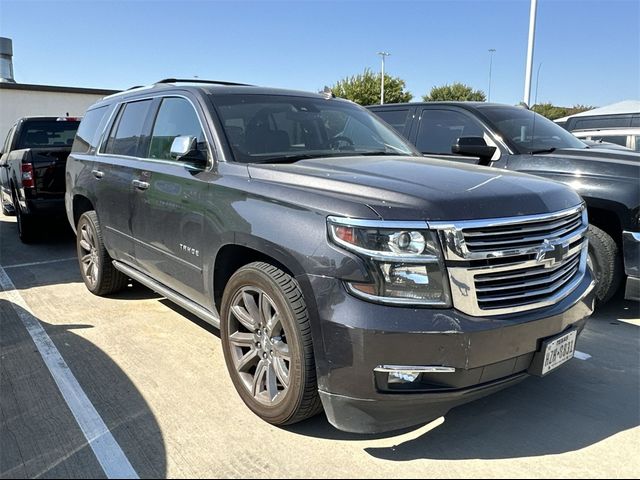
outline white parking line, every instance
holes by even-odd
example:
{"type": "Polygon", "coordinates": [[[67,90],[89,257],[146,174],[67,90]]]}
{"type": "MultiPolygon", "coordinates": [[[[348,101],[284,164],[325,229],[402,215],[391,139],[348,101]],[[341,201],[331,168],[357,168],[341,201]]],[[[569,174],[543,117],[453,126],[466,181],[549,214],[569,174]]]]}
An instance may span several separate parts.
{"type": "Polygon", "coordinates": [[[4,268],[0,266],[0,288],[11,303],[14,310],[30,335],[61,393],[101,466],[108,478],[139,478],[123,451],[90,401],[54,344],[6,273],[4,268]]]}
{"type": "Polygon", "coordinates": [[[74,260],[77,260],[77,257],[69,257],[67,258],[58,259],[36,262],[24,263],[20,264],[4,265],[0,267],[5,269],[16,268],[26,267],[33,266],[49,264],[74,260]]]}
{"type": "Polygon", "coordinates": [[[587,360],[591,358],[592,358],[592,356],[586,353],[579,351],[575,350],[574,353],[574,358],[576,358],[582,360],[587,360]]]}

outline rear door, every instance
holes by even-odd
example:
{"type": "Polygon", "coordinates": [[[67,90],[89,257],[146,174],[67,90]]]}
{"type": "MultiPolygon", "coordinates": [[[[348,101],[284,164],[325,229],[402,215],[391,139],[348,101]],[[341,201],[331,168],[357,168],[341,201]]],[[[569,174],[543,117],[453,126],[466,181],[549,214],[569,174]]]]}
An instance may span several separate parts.
{"type": "Polygon", "coordinates": [[[132,225],[133,195],[133,181],[140,153],[148,143],[149,116],[153,99],[145,99],[124,103],[118,106],[114,113],[115,118],[95,160],[91,174],[95,183],[96,210],[103,232],[105,243],[112,258],[136,265],[134,251],[132,225]]]}
{"type": "Polygon", "coordinates": [[[195,168],[193,164],[172,157],[170,151],[173,140],[178,136],[194,136],[197,140],[197,149],[211,161],[211,155],[204,129],[203,113],[196,99],[186,96],[168,96],[160,99],[152,126],[147,149],[139,163],[134,175],[133,208],[132,228],[135,241],[135,256],[143,272],[183,295],[203,305],[207,303],[204,293],[203,263],[204,247],[203,223],[209,187],[208,174],[203,167],[195,168]]]}
{"type": "Polygon", "coordinates": [[[379,107],[368,107],[372,111],[385,122],[394,128],[398,133],[408,139],[415,111],[415,107],[407,106],[398,106],[388,107],[383,106],[379,107]]]}

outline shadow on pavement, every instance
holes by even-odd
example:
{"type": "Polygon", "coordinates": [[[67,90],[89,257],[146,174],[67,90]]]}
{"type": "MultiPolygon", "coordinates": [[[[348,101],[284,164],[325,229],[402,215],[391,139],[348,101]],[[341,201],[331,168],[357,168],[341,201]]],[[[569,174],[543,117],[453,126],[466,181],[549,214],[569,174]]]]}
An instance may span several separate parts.
{"type": "MultiPolygon", "coordinates": [[[[640,327],[626,323],[608,322],[608,318],[623,318],[634,305],[630,302],[616,302],[590,321],[577,343],[577,349],[593,356],[587,361],[573,359],[568,364],[544,378],[532,377],[509,389],[449,411],[442,425],[418,437],[392,447],[369,447],[364,450],[375,458],[396,461],[407,461],[419,459],[459,460],[464,459],[501,459],[550,455],[583,449],[616,434],[640,426],[640,376],[638,372],[638,346],[640,342],[640,327]]],[[[411,430],[398,431],[387,434],[365,437],[338,431],[329,424],[323,415],[285,429],[301,435],[340,440],[361,440],[392,437],[411,430]]]]}
{"type": "MultiPolygon", "coordinates": [[[[32,477],[102,478],[104,474],[61,395],[27,331],[13,309],[24,312],[20,307],[6,300],[0,299],[0,348],[2,360],[0,367],[0,478],[32,477]]],[[[166,476],[166,450],[160,426],[142,395],[123,370],[104,352],[89,341],[74,333],[76,329],[93,328],[89,325],[53,325],[40,321],[60,352],[72,372],[140,477],[158,478],[166,476]]]]}

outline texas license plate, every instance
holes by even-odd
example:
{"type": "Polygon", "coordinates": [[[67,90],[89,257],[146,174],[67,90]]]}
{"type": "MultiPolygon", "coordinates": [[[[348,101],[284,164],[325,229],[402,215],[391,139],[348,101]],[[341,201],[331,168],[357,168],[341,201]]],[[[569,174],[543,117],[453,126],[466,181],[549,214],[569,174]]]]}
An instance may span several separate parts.
{"type": "Polygon", "coordinates": [[[576,339],[577,335],[577,330],[573,330],[548,342],[544,350],[544,357],[541,374],[544,375],[553,370],[572,358],[574,357],[576,339]]]}

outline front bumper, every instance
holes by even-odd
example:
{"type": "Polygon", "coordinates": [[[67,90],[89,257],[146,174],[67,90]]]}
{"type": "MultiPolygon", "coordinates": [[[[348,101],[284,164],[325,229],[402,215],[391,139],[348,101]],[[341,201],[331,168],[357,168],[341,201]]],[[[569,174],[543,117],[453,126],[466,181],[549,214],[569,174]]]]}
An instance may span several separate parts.
{"type": "Polygon", "coordinates": [[[581,331],[593,308],[592,278],[588,272],[578,287],[558,304],[536,311],[490,318],[472,317],[451,309],[401,308],[370,303],[351,297],[338,279],[308,276],[317,304],[322,348],[316,348],[319,391],[329,421],[339,429],[359,433],[377,433],[428,422],[443,415],[453,407],[477,399],[523,380],[543,340],[574,327],[581,331]],[[418,382],[408,385],[390,385],[385,375],[373,371],[381,365],[440,366],[455,368],[451,373],[422,373],[418,382]]]}
{"type": "Polygon", "coordinates": [[[623,231],[623,247],[625,271],[627,278],[625,293],[625,299],[640,301],[640,232],[623,231]]]}

